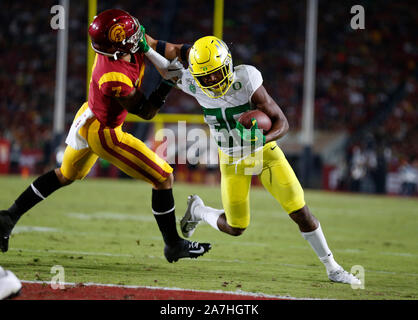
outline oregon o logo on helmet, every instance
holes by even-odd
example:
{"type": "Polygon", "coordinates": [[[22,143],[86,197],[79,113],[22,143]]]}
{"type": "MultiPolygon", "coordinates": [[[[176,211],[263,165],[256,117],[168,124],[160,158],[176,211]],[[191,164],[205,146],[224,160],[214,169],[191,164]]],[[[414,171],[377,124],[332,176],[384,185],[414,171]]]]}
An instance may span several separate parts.
{"type": "Polygon", "coordinates": [[[123,41],[126,37],[126,35],[124,29],[124,25],[120,24],[115,24],[117,25],[112,26],[110,30],[109,31],[108,38],[109,36],[110,41],[115,42],[119,42],[123,41]]]}

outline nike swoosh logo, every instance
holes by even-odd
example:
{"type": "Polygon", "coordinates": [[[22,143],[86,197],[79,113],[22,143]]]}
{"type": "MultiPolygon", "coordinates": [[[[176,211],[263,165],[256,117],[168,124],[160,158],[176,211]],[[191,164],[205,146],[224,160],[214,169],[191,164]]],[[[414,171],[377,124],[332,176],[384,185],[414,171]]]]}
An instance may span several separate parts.
{"type": "Polygon", "coordinates": [[[270,149],[273,150],[277,147],[277,145],[273,147],[270,149]]]}
{"type": "Polygon", "coordinates": [[[204,252],[204,248],[202,247],[198,250],[189,250],[190,253],[199,254],[203,253],[204,252]]]}

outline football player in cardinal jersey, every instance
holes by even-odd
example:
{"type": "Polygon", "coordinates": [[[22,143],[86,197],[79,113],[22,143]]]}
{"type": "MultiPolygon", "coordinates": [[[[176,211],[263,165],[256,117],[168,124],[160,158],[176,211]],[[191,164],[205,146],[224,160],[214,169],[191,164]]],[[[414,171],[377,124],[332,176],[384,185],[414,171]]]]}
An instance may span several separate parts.
{"type": "Polygon", "coordinates": [[[165,243],[164,254],[169,263],[182,258],[195,258],[204,254],[211,248],[210,244],[189,241],[180,237],[177,232],[174,200],[172,192],[173,180],[173,168],[139,140],[121,129],[128,112],[150,120],[158,111],[163,104],[173,84],[166,81],[178,74],[180,63],[177,58],[187,59],[187,51],[191,45],[172,44],[156,40],[145,34],[145,30],[136,18],[123,10],[111,9],[103,12],[95,17],[88,30],[96,56],[92,70],[88,99],[77,112],[66,140],[67,145],[61,167],[41,175],[18,197],[9,209],[0,212],[0,249],[5,253],[8,249],[9,237],[14,226],[22,215],[38,203],[60,188],[85,177],[99,157],[107,160],[133,178],[143,180],[152,185],[152,211],[163,237],[165,243]],[[145,68],[145,57],[151,60],[165,79],[147,98],[140,90],[145,68]]]}
{"type": "Polygon", "coordinates": [[[233,68],[232,57],[225,42],[213,36],[207,36],[196,40],[189,52],[188,69],[183,71],[176,84],[179,89],[194,97],[203,108],[204,117],[213,137],[218,144],[221,176],[221,191],[223,211],[206,206],[201,198],[195,195],[189,197],[187,210],[181,221],[181,229],[184,237],[190,237],[199,223],[204,222],[216,229],[234,236],[240,236],[250,224],[249,191],[253,175],[258,175],[263,185],[268,191],[281,205],[298,226],[302,235],[310,244],[321,261],[325,265],[328,277],[332,281],[358,285],[360,280],[346,271],[335,261],[326,241],[319,222],[311,213],[305,202],[303,190],[295,174],[276,141],[288,132],[288,122],[281,109],[264,88],[262,75],[255,67],[248,65],[240,65],[233,68]],[[271,129],[263,134],[258,128],[256,120],[253,120],[253,128],[247,129],[237,121],[242,114],[250,109],[259,109],[270,117],[272,124],[271,129]]]}

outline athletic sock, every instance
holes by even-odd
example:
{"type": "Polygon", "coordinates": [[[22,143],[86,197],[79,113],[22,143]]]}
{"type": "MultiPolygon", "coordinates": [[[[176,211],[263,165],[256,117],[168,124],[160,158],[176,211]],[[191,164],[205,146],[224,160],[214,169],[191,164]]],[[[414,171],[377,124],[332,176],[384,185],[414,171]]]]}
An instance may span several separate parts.
{"type": "Polygon", "coordinates": [[[219,228],[217,224],[218,219],[220,215],[224,213],[224,210],[215,209],[207,206],[202,206],[198,205],[200,206],[196,206],[194,213],[195,215],[203,221],[207,223],[215,229],[219,231],[219,228]]]}
{"type": "Polygon", "coordinates": [[[43,200],[51,194],[62,186],[54,170],[52,170],[38,177],[21,195],[17,198],[12,206],[8,209],[9,215],[15,225],[22,215],[38,203],[43,200]]]}
{"type": "Polygon", "coordinates": [[[170,245],[175,243],[182,239],[179,237],[176,226],[175,208],[173,195],[171,189],[160,190],[152,189],[152,207],[153,213],[163,237],[164,241],[166,245],[170,245]]]}
{"type": "Polygon", "coordinates": [[[320,223],[318,228],[311,232],[301,232],[304,239],[308,241],[320,260],[325,266],[328,273],[335,270],[341,268],[338,263],[334,259],[332,253],[328,247],[326,240],[321,228],[320,223]]]}

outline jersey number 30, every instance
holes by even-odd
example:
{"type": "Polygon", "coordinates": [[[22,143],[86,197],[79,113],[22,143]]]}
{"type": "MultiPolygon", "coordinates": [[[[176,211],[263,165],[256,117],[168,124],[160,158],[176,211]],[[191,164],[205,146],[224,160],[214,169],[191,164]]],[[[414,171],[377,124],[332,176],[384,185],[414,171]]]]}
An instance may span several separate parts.
{"type": "MultiPolygon", "coordinates": [[[[216,131],[227,131],[234,129],[236,126],[236,121],[243,112],[250,110],[250,106],[248,102],[247,104],[242,105],[233,107],[229,107],[225,109],[225,119],[221,108],[207,108],[203,107],[204,115],[207,120],[209,120],[208,123],[211,123],[208,116],[215,116],[217,124],[213,124],[216,131]]],[[[220,145],[220,141],[218,141],[218,145],[220,145]]],[[[230,141],[231,146],[232,141],[230,141]]]]}

